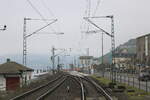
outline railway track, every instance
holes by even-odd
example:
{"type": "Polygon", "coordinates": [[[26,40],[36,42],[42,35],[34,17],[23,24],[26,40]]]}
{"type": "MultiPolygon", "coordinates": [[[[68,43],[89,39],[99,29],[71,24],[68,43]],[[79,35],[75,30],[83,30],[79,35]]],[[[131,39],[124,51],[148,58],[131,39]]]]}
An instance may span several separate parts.
{"type": "Polygon", "coordinates": [[[68,76],[67,76],[59,82],[53,87],[50,89],[45,93],[37,98],[36,100],[45,100],[47,97],[49,95],[54,91],[60,86],[61,86],[64,81],[65,81],[68,76]]]}
{"type": "Polygon", "coordinates": [[[113,99],[109,93],[106,92],[108,91],[106,91],[99,85],[93,80],[89,78],[85,77],[82,77],[82,79],[87,81],[93,85],[99,94],[103,95],[104,96],[106,100],[113,100],[113,99]]]}
{"type": "MultiPolygon", "coordinates": [[[[110,96],[112,95],[110,94],[104,89],[93,80],[92,79],[87,77],[82,74],[79,73],[73,76],[80,77],[80,80],[84,80],[91,84],[96,90],[99,94],[99,95],[103,96],[106,100],[112,100],[114,99],[110,96]]],[[[85,90],[84,89],[84,91],[85,91],[85,90]]],[[[86,93],[85,94],[86,96],[86,93]]]]}
{"type": "Polygon", "coordinates": [[[83,76],[82,77],[77,75],[77,76],[72,75],[71,77],[75,79],[78,83],[79,85],[80,83],[81,93],[81,100],[87,100],[89,94],[89,99],[91,97],[92,99],[93,100],[102,100],[100,99],[105,100],[113,100],[110,95],[111,94],[109,94],[100,86],[94,81],[93,80],[83,76]],[[94,89],[93,91],[92,88],[93,86],[94,88],[97,92],[98,93],[97,96],[95,92],[95,96],[91,96],[93,95],[92,93],[94,93],[94,89]],[[88,84],[88,88],[87,86],[88,84]]]}
{"type": "Polygon", "coordinates": [[[96,82],[89,78],[82,75],[76,75],[67,74],[59,76],[57,78],[49,82],[48,83],[34,89],[24,93],[9,100],[113,100],[111,96],[99,85],[96,82]],[[101,98],[99,97],[103,97],[103,99],[101,98]],[[88,99],[91,98],[93,99],[88,99]]]}
{"type": "Polygon", "coordinates": [[[58,84],[57,88],[56,88],[50,92],[46,93],[42,96],[43,97],[36,100],[73,100],[77,97],[81,97],[82,98],[76,100],[85,100],[84,97],[85,96],[80,93],[84,93],[84,88],[82,86],[79,80],[77,79],[79,78],[76,78],[70,75],[67,75],[66,79],[62,82],[59,84],[58,84]],[[79,92],[80,90],[83,91],[83,92],[79,92]]]}
{"type": "Polygon", "coordinates": [[[33,89],[22,94],[10,99],[11,100],[40,100],[39,97],[40,97],[48,91],[49,91],[49,89],[53,87],[55,84],[55,83],[61,81],[59,80],[64,80],[67,76],[63,74],[63,75],[58,76],[58,77],[53,80],[52,80],[45,84],[33,89]]]}
{"type": "Polygon", "coordinates": [[[74,79],[79,85],[81,90],[81,100],[86,100],[85,89],[84,85],[81,78],[77,76],[74,76],[70,75],[70,77],[74,79]]]}

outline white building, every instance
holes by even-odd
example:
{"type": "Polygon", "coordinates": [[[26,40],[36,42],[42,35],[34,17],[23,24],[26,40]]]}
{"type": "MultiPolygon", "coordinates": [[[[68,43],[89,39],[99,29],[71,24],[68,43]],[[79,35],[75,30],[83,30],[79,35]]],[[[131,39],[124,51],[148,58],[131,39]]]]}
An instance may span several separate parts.
{"type": "Polygon", "coordinates": [[[94,72],[92,70],[93,66],[92,68],[93,60],[93,56],[81,56],[79,57],[80,61],[80,62],[84,72],[90,73],[94,72]]]}
{"type": "Polygon", "coordinates": [[[81,56],[79,57],[80,61],[80,62],[83,68],[84,67],[91,66],[93,63],[93,56],[81,56]]]}

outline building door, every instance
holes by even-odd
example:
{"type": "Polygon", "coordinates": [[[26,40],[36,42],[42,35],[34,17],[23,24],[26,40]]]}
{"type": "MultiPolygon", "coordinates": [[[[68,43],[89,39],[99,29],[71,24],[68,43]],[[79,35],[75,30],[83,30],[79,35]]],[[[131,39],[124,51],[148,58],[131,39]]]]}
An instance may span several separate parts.
{"type": "Polygon", "coordinates": [[[16,90],[20,85],[20,78],[18,77],[6,77],[6,90],[16,90]]]}

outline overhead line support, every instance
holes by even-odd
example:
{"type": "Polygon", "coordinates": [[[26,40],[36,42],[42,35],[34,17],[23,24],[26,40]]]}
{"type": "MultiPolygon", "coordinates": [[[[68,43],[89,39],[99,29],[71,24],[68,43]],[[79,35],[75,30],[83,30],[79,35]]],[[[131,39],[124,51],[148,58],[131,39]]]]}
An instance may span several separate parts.
{"type": "MultiPolygon", "coordinates": [[[[27,27],[26,23],[27,25],[27,20],[40,20],[40,19],[39,19],[25,18],[24,19],[23,32],[23,65],[25,65],[26,67],[27,63],[27,38],[37,33],[48,26],[56,22],[57,20],[58,19],[52,20],[54,21],[46,25],[39,29],[38,29],[34,32],[28,35],[27,36],[26,28],[27,30],[26,25],[27,27]]],[[[44,19],[46,20],[47,20],[47,21],[51,19],[44,19]]],[[[42,18],[41,21],[42,20],[43,20],[42,18]]]]}
{"type": "MultiPolygon", "coordinates": [[[[104,33],[111,37],[111,45],[112,51],[111,49],[112,55],[112,66],[111,70],[112,74],[112,82],[116,82],[116,76],[115,63],[116,65],[115,58],[115,42],[114,27],[114,16],[112,15],[108,16],[103,16],[89,17],[84,17],[84,19],[93,25],[97,28],[101,30],[100,31],[104,32],[102,34],[104,33]],[[111,34],[106,31],[98,26],[98,25],[91,21],[90,18],[110,18],[111,20],[111,34]]],[[[99,31],[91,31],[95,33],[99,31]]]]}
{"type": "Polygon", "coordinates": [[[88,18],[84,18],[84,19],[99,29],[106,34],[112,37],[112,35],[106,31],[101,28],[93,22],[88,18]]]}
{"type": "Polygon", "coordinates": [[[26,38],[31,36],[32,35],[36,34],[36,33],[50,25],[56,22],[57,20],[56,18],[54,21],[46,25],[39,29],[38,29],[34,32],[26,36],[26,38]]]}

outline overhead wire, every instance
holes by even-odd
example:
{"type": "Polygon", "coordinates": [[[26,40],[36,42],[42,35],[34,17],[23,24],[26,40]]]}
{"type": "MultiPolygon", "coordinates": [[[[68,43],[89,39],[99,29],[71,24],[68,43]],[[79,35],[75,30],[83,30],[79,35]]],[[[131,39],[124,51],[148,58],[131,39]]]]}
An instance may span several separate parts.
{"type": "MultiPolygon", "coordinates": [[[[41,20],[42,20],[47,24],[48,24],[47,20],[45,18],[41,13],[33,4],[30,0],[26,0],[32,8],[41,18],[41,20]]],[[[50,8],[49,10],[48,7],[45,6],[44,3],[42,3],[46,9],[48,9],[49,13],[50,13],[50,8]]],[[[50,26],[52,30],[52,32],[53,30],[55,34],[57,32],[50,26]]],[[[44,0],[42,0],[42,1],[43,1],[44,0]]],[[[51,12],[51,14],[52,14],[52,13],[51,12]]]]}
{"type": "MultiPolygon", "coordinates": [[[[88,2],[88,8],[87,17],[90,17],[91,15],[91,0],[88,0],[87,4],[88,2]]],[[[87,31],[86,29],[87,33],[90,29],[90,26],[88,22],[87,27],[87,31]]]]}
{"type": "MultiPolygon", "coordinates": [[[[82,40],[83,38],[83,33],[85,30],[83,29],[86,29],[86,25],[87,21],[86,23],[84,20],[82,20],[80,26],[81,38],[82,40]]],[[[84,0],[86,1],[85,10],[83,15],[84,17],[87,16],[88,3],[86,2],[89,0],[84,0]]]]}
{"type": "MultiPolygon", "coordinates": [[[[42,5],[43,5],[44,8],[48,11],[49,15],[55,18],[55,16],[48,6],[46,4],[44,0],[40,0],[42,5]]],[[[57,30],[53,29],[52,25],[51,28],[53,32],[54,30],[54,33],[57,33],[56,30],[59,31],[60,31],[60,27],[59,23],[56,24],[58,29],[59,30],[55,29],[57,30]]],[[[59,35],[57,38],[58,42],[58,46],[60,42],[59,41],[59,35]]]]}
{"type": "MultiPolygon", "coordinates": [[[[93,12],[93,15],[91,11],[92,11],[91,8],[92,4],[91,0],[87,0],[88,7],[87,8],[87,12],[85,13],[87,13],[86,17],[90,17],[91,15],[94,16],[95,16],[96,12],[97,12],[99,7],[102,0],[97,0],[96,6],[93,12]]],[[[86,23],[86,29],[87,27],[86,31],[87,33],[90,29],[90,27],[89,23],[86,23]]]]}
{"type": "Polygon", "coordinates": [[[41,0],[43,7],[45,7],[45,10],[46,8],[50,16],[54,17],[55,19],[56,16],[54,14],[46,4],[44,1],[45,0],[41,0]]]}
{"type": "MultiPolygon", "coordinates": [[[[91,9],[92,5],[92,1],[90,0],[86,0],[87,6],[85,12],[85,16],[88,17],[95,16],[96,12],[97,12],[99,7],[102,0],[97,0],[96,6],[94,10],[94,11],[91,9]],[[92,12],[92,10],[93,11],[93,15],[92,12]]],[[[91,27],[90,28],[90,23],[85,22],[85,27],[83,28],[87,28],[85,30],[85,32],[88,32],[89,31],[91,27]]]]}
{"type": "Polygon", "coordinates": [[[50,15],[51,16],[55,17],[53,13],[50,9],[51,8],[48,8],[44,1],[45,0],[40,0],[44,8],[45,6],[45,10],[46,8],[47,10],[50,15]]]}
{"type": "Polygon", "coordinates": [[[94,17],[99,7],[102,0],[97,0],[97,4],[93,14],[94,17]]]}
{"type": "MultiPolygon", "coordinates": [[[[55,17],[52,11],[49,9],[44,1],[45,0],[40,0],[42,5],[43,5],[43,6],[48,12],[50,16],[55,17]]],[[[56,33],[55,28],[54,30],[52,26],[50,26],[53,32],[56,33]]]]}
{"type": "Polygon", "coordinates": [[[91,13],[91,0],[88,0],[88,17],[90,17],[91,13]]]}
{"type": "MultiPolygon", "coordinates": [[[[86,21],[82,20],[80,28],[81,32],[81,40],[78,41],[79,50],[82,51],[83,46],[82,45],[83,40],[85,36],[84,35],[85,33],[83,32],[87,31],[89,25],[88,24],[86,21]]],[[[85,0],[85,5],[86,3],[85,8],[85,10],[83,15],[84,17],[88,17],[89,11],[90,11],[89,8],[90,8],[89,5],[89,0],[85,0]]]]}
{"type": "Polygon", "coordinates": [[[34,6],[30,0],[26,0],[29,4],[34,10],[41,18],[43,21],[47,23],[46,19],[44,17],[38,9],[34,6]]]}
{"type": "MultiPolygon", "coordinates": [[[[84,17],[89,17],[91,13],[91,0],[86,0],[86,6],[84,14],[84,17]]],[[[83,23],[80,28],[81,30],[82,35],[81,33],[81,39],[85,38],[84,37],[84,33],[89,30],[89,23],[84,21],[83,22],[83,23]]]]}

